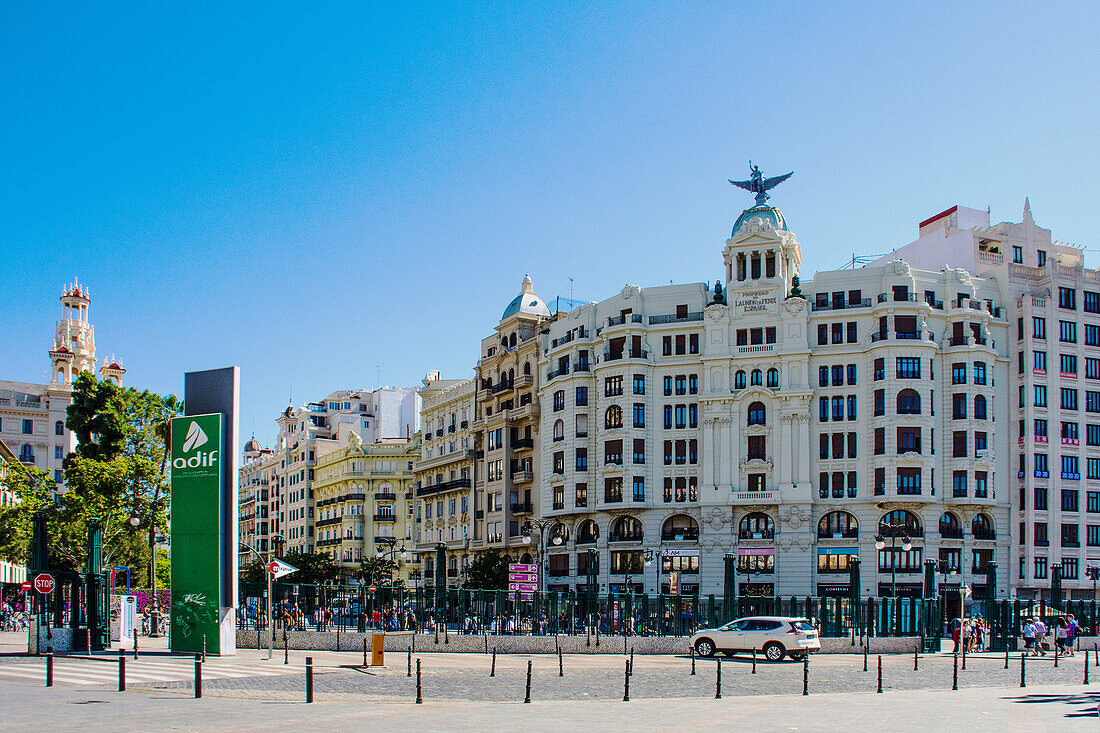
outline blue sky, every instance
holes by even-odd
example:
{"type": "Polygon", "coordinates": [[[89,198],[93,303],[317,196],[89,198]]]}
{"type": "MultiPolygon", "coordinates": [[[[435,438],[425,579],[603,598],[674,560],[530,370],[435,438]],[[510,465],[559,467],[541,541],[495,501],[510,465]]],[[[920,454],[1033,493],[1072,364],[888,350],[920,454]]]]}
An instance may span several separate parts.
{"type": "Polygon", "coordinates": [[[1027,194],[1038,222],[1063,240],[1100,247],[1095,176],[1100,166],[1096,5],[1066,3],[1056,10],[1031,3],[626,3],[572,4],[298,4],[66,5],[9,4],[0,10],[0,255],[0,378],[44,381],[59,289],[75,275],[91,286],[99,355],[115,352],[127,368],[129,385],[182,393],[182,371],[236,364],[242,367],[242,429],[270,442],[278,410],[344,388],[387,384],[417,385],[427,368],[467,377],[486,336],[528,271],[541,297],[568,296],[601,300],[630,282],[645,285],[718,279],[722,245],[736,216],[752,199],[725,179],[745,176],[750,157],[769,175],[797,171],[773,196],[802,245],[805,273],[838,267],[855,253],[881,253],[914,239],[917,222],[954,204],[991,209],[994,221],[1018,219],[1027,194]]]}

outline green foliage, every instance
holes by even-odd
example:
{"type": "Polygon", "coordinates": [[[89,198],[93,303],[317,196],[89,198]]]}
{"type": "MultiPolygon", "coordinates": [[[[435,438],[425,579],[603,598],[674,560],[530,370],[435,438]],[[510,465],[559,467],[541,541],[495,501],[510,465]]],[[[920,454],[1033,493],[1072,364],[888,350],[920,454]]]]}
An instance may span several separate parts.
{"type": "Polygon", "coordinates": [[[282,582],[301,584],[319,584],[327,582],[335,582],[339,579],[340,568],[328,555],[321,553],[305,553],[298,550],[291,550],[280,559],[297,568],[299,571],[281,579],[282,582]]]}
{"type": "Polygon", "coordinates": [[[240,573],[240,579],[242,583],[258,586],[266,584],[267,580],[266,562],[256,559],[241,568],[240,573]]]}
{"type": "Polygon", "coordinates": [[[395,562],[387,558],[372,557],[363,560],[358,571],[354,574],[355,578],[368,585],[373,584],[391,585],[391,580],[398,570],[395,562]]]}
{"type": "Polygon", "coordinates": [[[55,483],[42,472],[21,472],[15,468],[6,481],[21,501],[18,505],[4,510],[0,524],[0,556],[22,563],[28,552],[33,512],[47,507],[52,569],[85,570],[87,533],[90,522],[96,518],[104,524],[104,565],[127,565],[136,576],[147,580],[151,559],[147,532],[153,526],[166,535],[169,501],[168,462],[168,422],[182,407],[174,397],[162,397],[150,392],[125,389],[84,371],[76,380],[66,422],[79,441],[77,449],[65,459],[65,491],[54,496],[55,483]]]}
{"type": "Polygon", "coordinates": [[[468,574],[465,586],[471,588],[489,590],[504,590],[508,588],[509,562],[508,557],[502,556],[497,550],[491,550],[473,559],[469,566],[468,574]]]}

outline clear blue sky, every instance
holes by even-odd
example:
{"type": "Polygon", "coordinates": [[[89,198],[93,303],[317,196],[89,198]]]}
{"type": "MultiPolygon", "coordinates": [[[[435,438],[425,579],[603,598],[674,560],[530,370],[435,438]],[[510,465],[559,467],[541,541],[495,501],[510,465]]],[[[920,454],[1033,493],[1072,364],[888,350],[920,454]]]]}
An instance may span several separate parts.
{"type": "Polygon", "coordinates": [[[773,196],[802,244],[805,273],[837,267],[855,253],[881,253],[914,239],[918,221],[955,203],[992,210],[994,220],[1017,220],[1028,194],[1037,220],[1061,239],[1100,247],[1100,207],[1096,207],[1100,72],[1094,36],[1100,20],[1095,4],[943,3],[627,3],[493,4],[261,3],[228,11],[220,4],[9,4],[0,10],[0,255],[0,378],[43,381],[60,286],[76,275],[91,287],[100,356],[115,352],[128,369],[127,384],[180,394],[183,370],[241,365],[242,429],[270,443],[278,410],[340,389],[385,383],[414,386],[431,367],[451,377],[468,376],[485,337],[529,271],[540,296],[568,295],[571,276],[577,299],[603,299],[624,285],[716,280],[731,223],[752,198],[725,181],[745,176],[749,157],[770,174],[797,171],[773,196]]]}

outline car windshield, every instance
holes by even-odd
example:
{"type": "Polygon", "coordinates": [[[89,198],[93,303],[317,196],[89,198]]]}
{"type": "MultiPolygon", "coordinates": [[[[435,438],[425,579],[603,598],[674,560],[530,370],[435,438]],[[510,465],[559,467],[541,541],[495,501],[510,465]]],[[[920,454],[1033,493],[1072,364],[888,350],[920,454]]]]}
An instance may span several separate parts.
{"type": "Polygon", "coordinates": [[[813,626],[810,622],[803,620],[795,621],[790,623],[795,630],[802,631],[813,631],[815,630],[813,626]]]}

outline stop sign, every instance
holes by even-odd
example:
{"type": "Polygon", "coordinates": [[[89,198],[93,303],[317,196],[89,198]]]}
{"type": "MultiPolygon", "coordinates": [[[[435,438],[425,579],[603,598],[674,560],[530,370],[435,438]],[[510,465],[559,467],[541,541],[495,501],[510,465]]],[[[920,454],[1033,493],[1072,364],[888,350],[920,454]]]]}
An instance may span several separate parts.
{"type": "Polygon", "coordinates": [[[34,587],[39,593],[48,594],[54,590],[55,584],[54,579],[49,573],[41,573],[34,578],[34,587]]]}
{"type": "Polygon", "coordinates": [[[33,586],[30,581],[23,581],[20,586],[23,591],[27,591],[31,590],[33,586]]]}

